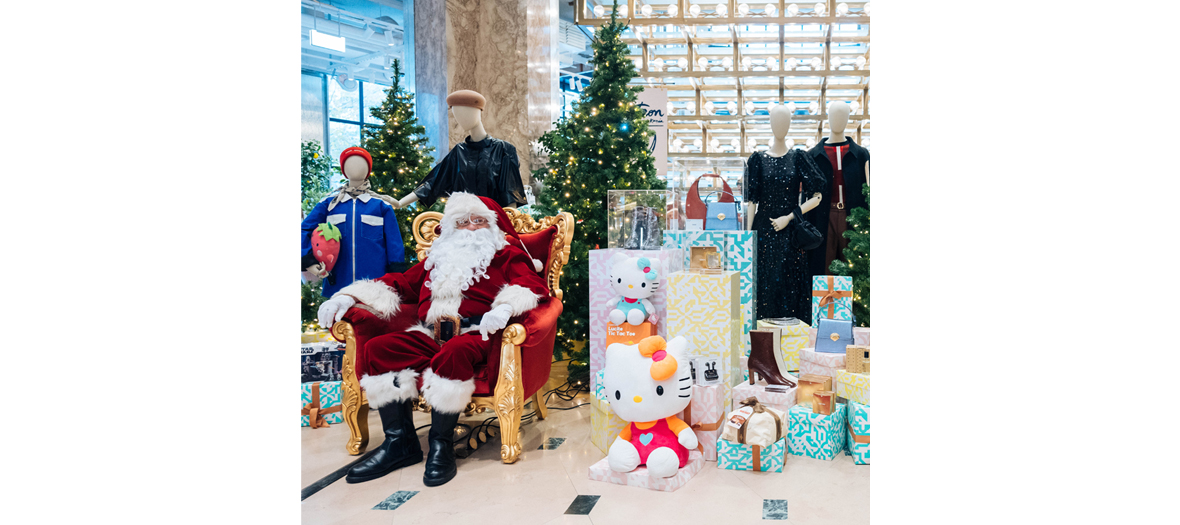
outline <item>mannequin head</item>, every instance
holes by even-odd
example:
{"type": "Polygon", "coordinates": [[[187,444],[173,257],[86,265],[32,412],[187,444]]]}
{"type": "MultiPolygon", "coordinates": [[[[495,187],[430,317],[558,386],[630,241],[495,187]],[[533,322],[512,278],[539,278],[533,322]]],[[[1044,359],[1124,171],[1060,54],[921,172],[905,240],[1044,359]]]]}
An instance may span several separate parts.
{"type": "Polygon", "coordinates": [[[474,107],[466,106],[453,106],[451,110],[460,128],[465,131],[469,131],[481,124],[482,110],[474,107]]]}
{"type": "Polygon", "coordinates": [[[342,170],[345,176],[352,182],[362,182],[369,176],[369,165],[363,157],[356,155],[348,158],[345,162],[342,170]]]}
{"type": "Polygon", "coordinates": [[[370,173],[371,167],[371,156],[367,151],[359,147],[351,147],[346,149],[341,153],[340,160],[341,171],[350,182],[354,186],[364,182],[370,173]]]}
{"type": "MultiPolygon", "coordinates": [[[[477,92],[469,90],[462,90],[454,92],[447,96],[446,101],[461,129],[468,132],[475,130],[481,125],[481,115],[486,103],[485,97],[477,92]]],[[[482,138],[472,137],[478,140],[482,138]]]]}
{"type": "Polygon", "coordinates": [[[841,101],[835,101],[829,104],[828,110],[829,124],[831,132],[829,142],[842,142],[844,139],[844,132],[846,128],[851,110],[850,106],[846,103],[841,101]]]}
{"type": "Polygon", "coordinates": [[[784,104],[776,104],[769,112],[770,121],[772,132],[777,142],[781,143],[785,138],[789,131],[792,117],[791,111],[784,104]]]}

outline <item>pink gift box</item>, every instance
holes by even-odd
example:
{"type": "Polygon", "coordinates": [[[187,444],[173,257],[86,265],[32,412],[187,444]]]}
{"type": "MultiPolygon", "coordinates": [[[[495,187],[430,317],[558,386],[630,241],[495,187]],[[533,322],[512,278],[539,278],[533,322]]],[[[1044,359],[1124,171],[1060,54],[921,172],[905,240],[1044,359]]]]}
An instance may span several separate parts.
{"type": "Polygon", "coordinates": [[[800,374],[813,374],[826,376],[836,378],[838,370],[845,369],[845,362],[846,354],[826,353],[817,352],[812,348],[806,348],[800,351],[800,374]]]}
{"type": "Polygon", "coordinates": [[[647,468],[642,466],[631,472],[621,473],[611,470],[606,457],[589,467],[589,478],[593,480],[669,492],[675,491],[686,484],[691,478],[701,470],[704,462],[703,456],[699,451],[693,450],[690,454],[688,462],[676,475],[668,478],[652,478],[647,473],[647,468]]]}
{"type": "Polygon", "coordinates": [[[667,315],[666,303],[669,286],[668,278],[671,273],[682,270],[684,256],[682,251],[677,249],[657,250],[598,249],[589,251],[589,287],[590,317],[589,322],[590,370],[593,383],[596,372],[604,367],[606,333],[609,313],[614,308],[617,295],[609,283],[610,275],[610,259],[616,252],[622,252],[631,257],[644,257],[661,261],[659,278],[660,284],[659,290],[649,298],[658,317],[656,325],[658,335],[668,339],[666,319],[667,315]]]}
{"type": "MultiPolygon", "coordinates": [[[[853,327],[854,345],[866,346],[870,346],[870,327],[853,327]]],[[[817,330],[815,327],[809,329],[809,333],[808,348],[815,348],[815,342],[817,330]]]]}
{"type": "Polygon", "coordinates": [[[677,415],[687,424],[694,427],[703,427],[709,430],[693,429],[702,448],[704,459],[708,461],[717,461],[717,447],[716,443],[722,431],[721,425],[725,412],[724,390],[720,385],[700,386],[695,384],[692,388],[692,401],[689,411],[683,412],[677,415]]]}
{"type": "MultiPolygon", "coordinates": [[[[768,391],[766,385],[751,385],[747,382],[733,388],[733,398],[731,410],[736,410],[742,406],[741,402],[750,397],[756,397],[761,404],[780,410],[785,414],[796,405],[797,388],[788,387],[786,392],[778,392],[768,391]]],[[[792,376],[787,379],[798,381],[792,376]]]]}

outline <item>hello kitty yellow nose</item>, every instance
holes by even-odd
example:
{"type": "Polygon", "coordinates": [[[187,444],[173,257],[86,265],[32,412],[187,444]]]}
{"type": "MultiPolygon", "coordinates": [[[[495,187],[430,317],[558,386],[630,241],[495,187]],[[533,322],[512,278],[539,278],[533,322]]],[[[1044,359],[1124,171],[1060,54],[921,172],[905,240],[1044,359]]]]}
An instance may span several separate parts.
{"type": "Polygon", "coordinates": [[[632,285],[628,285],[629,290],[630,289],[632,289],[635,287],[632,285]]]}
{"type": "Polygon", "coordinates": [[[638,396],[634,396],[633,400],[635,403],[639,403],[642,402],[642,397],[637,395],[638,396]]]}

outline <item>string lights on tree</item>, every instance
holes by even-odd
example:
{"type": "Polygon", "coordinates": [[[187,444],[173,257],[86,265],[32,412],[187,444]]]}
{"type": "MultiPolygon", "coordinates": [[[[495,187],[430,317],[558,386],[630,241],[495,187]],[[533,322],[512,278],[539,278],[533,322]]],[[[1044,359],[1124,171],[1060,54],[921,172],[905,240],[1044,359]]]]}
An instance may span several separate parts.
{"type": "MultiPolygon", "coordinates": [[[[385,100],[377,107],[370,108],[370,114],[384,122],[381,128],[365,127],[362,132],[363,138],[362,147],[371,152],[379,152],[373,158],[373,173],[370,177],[371,188],[377,192],[397,198],[410,193],[429,172],[433,164],[433,147],[428,146],[425,127],[418,124],[412,95],[405,91],[400,82],[402,73],[399,60],[393,59],[392,85],[385,91],[385,100]]],[[[403,240],[412,240],[411,228],[414,217],[426,210],[418,202],[396,212],[403,240]]],[[[407,266],[415,263],[417,259],[412,242],[405,242],[405,259],[407,266]]],[[[443,205],[441,200],[430,207],[432,211],[442,211],[443,205]]]]}
{"type": "MultiPolygon", "coordinates": [[[[619,11],[617,2],[608,22],[597,31],[592,45],[594,73],[579,102],[574,104],[572,115],[558,121],[553,129],[538,139],[549,155],[547,167],[534,171],[534,177],[544,180],[545,186],[537,199],[536,208],[545,216],[568,210],[578,222],[571,245],[570,261],[563,269],[564,311],[558,322],[558,336],[554,346],[555,358],[560,360],[563,352],[570,356],[569,372],[570,382],[589,383],[589,348],[585,344],[575,351],[574,341],[588,341],[589,304],[588,265],[590,249],[606,248],[607,215],[606,210],[606,191],[612,189],[665,189],[666,183],[657,177],[654,157],[648,152],[649,130],[645,110],[638,105],[637,94],[644,88],[627,84],[639,74],[632,61],[627,59],[628,47],[619,37],[626,27],[614,13],[619,11]]],[[[667,108],[645,108],[649,111],[661,111],[667,108]]]]}
{"type": "MultiPolygon", "coordinates": [[[[869,209],[859,207],[851,210],[847,218],[847,229],[843,234],[850,242],[842,252],[847,262],[836,260],[832,262],[829,269],[834,275],[851,276],[853,281],[853,313],[859,326],[866,327],[870,326],[870,241],[869,209]]],[[[863,190],[867,205],[869,205],[869,185],[864,183],[863,190]]]]}

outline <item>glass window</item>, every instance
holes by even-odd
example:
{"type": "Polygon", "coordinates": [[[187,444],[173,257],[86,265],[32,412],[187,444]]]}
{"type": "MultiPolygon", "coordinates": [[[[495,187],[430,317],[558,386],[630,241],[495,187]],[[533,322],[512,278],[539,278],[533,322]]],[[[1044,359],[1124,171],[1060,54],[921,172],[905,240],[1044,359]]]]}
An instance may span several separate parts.
{"type": "Polygon", "coordinates": [[[330,159],[338,159],[341,153],[347,148],[360,145],[360,126],[356,124],[345,123],[333,121],[329,124],[330,142],[330,159]]]}
{"type": "Polygon", "coordinates": [[[301,141],[316,140],[323,146],[324,142],[324,123],[325,119],[324,110],[325,103],[323,92],[324,77],[317,75],[301,74],[301,141]]]}
{"type": "Polygon", "coordinates": [[[383,125],[383,121],[371,115],[370,108],[379,108],[386,98],[386,87],[366,82],[363,85],[363,101],[365,105],[364,116],[364,123],[368,124],[383,125]]]}
{"type": "Polygon", "coordinates": [[[328,85],[328,92],[329,98],[328,109],[330,117],[355,121],[359,118],[359,88],[352,91],[345,90],[334,78],[329,80],[328,85]]]}

